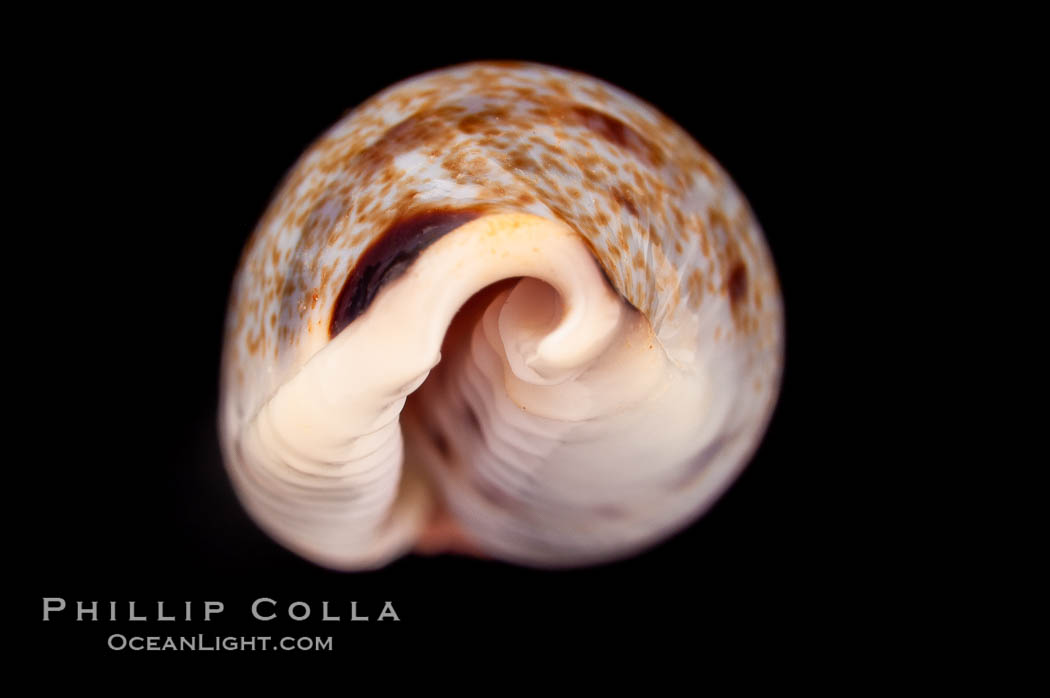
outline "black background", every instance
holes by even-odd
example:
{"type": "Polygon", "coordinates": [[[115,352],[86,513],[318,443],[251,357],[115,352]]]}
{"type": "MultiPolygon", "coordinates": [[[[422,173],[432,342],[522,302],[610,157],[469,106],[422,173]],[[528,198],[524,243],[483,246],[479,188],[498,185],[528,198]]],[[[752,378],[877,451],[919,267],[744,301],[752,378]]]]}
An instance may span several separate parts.
{"type": "Polygon", "coordinates": [[[737,642],[863,616],[870,596],[856,590],[867,573],[855,564],[867,546],[848,513],[857,506],[856,453],[843,465],[842,438],[831,424],[843,420],[844,407],[826,394],[838,360],[853,341],[826,329],[846,322],[851,298],[835,281],[842,273],[849,230],[838,194],[855,174],[849,163],[870,156],[873,100],[866,97],[882,80],[849,50],[850,38],[775,31],[745,36],[738,31],[643,32],[645,39],[589,40],[549,28],[542,40],[451,41],[439,31],[400,44],[337,43],[331,35],[304,49],[248,36],[157,40],[148,35],[80,46],[62,53],[62,67],[34,86],[37,161],[27,179],[35,198],[29,238],[46,249],[31,274],[45,280],[22,291],[42,339],[25,365],[44,369],[24,405],[36,431],[18,540],[25,548],[28,591],[20,608],[37,629],[39,651],[102,655],[110,632],[334,635],[336,652],[393,646],[421,637],[434,649],[452,628],[482,638],[508,638],[538,629],[563,638],[598,638],[629,646],[676,632],[737,642]],[[240,251],[279,180],[306,146],[348,109],[391,83],[433,68],[485,57],[535,60],[591,73],[646,99],[681,124],[723,164],[745,192],[764,228],[780,273],[787,313],[787,363],[780,402],[762,446],[739,480],[705,517],[661,546],[624,562],[569,572],[537,571],[473,559],[408,557],[378,572],[345,574],[320,569],[275,545],[251,523],[236,502],[220,461],[215,426],[221,332],[228,289],[240,251]],[[212,624],[105,623],[39,622],[41,598],[153,604],[221,599],[227,610],[212,624]],[[257,623],[248,610],[258,596],[311,603],[317,616],[323,599],[348,616],[348,601],[373,609],[393,600],[401,623],[257,623]]]}

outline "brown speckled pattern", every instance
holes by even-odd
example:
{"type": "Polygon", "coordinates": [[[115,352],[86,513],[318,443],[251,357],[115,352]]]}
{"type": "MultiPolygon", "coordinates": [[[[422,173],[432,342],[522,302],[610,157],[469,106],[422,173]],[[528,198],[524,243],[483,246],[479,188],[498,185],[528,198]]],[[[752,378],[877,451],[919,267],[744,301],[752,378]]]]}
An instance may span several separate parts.
{"type": "MultiPolygon", "coordinates": [[[[650,319],[657,336],[682,313],[700,313],[707,303],[732,311],[712,314],[711,341],[736,343],[738,351],[779,352],[781,337],[779,290],[767,248],[746,203],[724,171],[684,131],[647,104],[598,79],[535,64],[480,63],[433,72],[395,85],[354,109],[312,145],[286,177],[247,246],[234,283],[225,343],[224,376],[226,391],[236,393],[236,421],[248,419],[274,390],[328,340],[327,332],[337,295],[360,254],[386,229],[401,218],[434,207],[512,209],[563,220],[585,238],[617,290],[650,319]]],[[[776,375],[758,375],[755,390],[772,396],[776,375]]]]}

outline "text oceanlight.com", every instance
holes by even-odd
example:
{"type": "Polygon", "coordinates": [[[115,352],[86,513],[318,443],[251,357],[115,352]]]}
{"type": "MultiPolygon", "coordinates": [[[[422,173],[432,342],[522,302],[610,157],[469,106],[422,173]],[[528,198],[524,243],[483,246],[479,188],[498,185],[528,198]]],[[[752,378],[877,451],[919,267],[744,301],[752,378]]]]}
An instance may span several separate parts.
{"type": "Polygon", "coordinates": [[[107,644],[110,650],[125,651],[261,651],[272,650],[295,651],[333,651],[333,637],[276,637],[264,636],[208,636],[201,634],[189,636],[129,636],[117,633],[109,636],[107,644]]]}

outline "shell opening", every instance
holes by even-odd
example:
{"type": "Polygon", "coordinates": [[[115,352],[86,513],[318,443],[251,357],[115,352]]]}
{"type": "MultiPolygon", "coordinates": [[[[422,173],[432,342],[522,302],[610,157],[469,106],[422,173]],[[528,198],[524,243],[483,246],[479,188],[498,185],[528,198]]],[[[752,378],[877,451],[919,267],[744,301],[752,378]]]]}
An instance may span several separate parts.
{"type": "Polygon", "coordinates": [[[689,456],[704,406],[694,377],[679,376],[661,350],[646,319],[614,293],[583,240],[564,224],[522,213],[484,215],[437,240],[396,280],[378,291],[372,304],[287,381],[248,424],[241,442],[243,457],[264,467],[244,489],[247,506],[273,535],[309,558],[337,568],[380,566],[423,540],[423,548],[449,542],[429,534],[435,501],[444,501],[466,538],[482,552],[533,564],[579,563],[615,555],[645,544],[660,531],[676,508],[651,506],[666,495],[659,484],[689,456]],[[594,527],[593,510],[625,512],[613,526],[594,527]],[[461,469],[439,465],[454,453],[463,461],[461,469]],[[658,427],[663,437],[657,445],[644,440],[658,427]]]}

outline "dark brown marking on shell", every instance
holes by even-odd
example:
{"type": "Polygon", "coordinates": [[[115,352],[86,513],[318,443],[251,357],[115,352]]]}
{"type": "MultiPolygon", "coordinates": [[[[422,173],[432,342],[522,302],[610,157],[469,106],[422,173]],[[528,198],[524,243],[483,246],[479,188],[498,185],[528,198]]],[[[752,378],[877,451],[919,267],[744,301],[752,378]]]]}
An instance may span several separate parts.
{"type": "Polygon", "coordinates": [[[444,235],[481,215],[481,209],[429,209],[398,219],[366,249],[353,267],[336,300],[329,327],[329,336],[334,337],[343,329],[366,310],[382,286],[398,277],[408,269],[422,250],[444,235]]]}
{"type": "Polygon", "coordinates": [[[726,288],[731,305],[735,307],[746,297],[748,279],[747,276],[747,270],[743,263],[738,261],[732,268],[726,283],[726,288]]]}
{"type": "Polygon", "coordinates": [[[639,215],[638,208],[630,194],[615,186],[611,191],[611,192],[615,200],[627,209],[631,215],[637,218],[639,215]]]}
{"type": "Polygon", "coordinates": [[[505,119],[509,116],[509,111],[505,108],[492,108],[465,115],[458,121],[457,126],[460,131],[469,134],[473,134],[487,129],[492,131],[493,121],[499,122],[505,119]]]}
{"type": "Polygon", "coordinates": [[[462,108],[455,105],[451,105],[443,108],[428,110],[421,110],[405,118],[385,131],[380,138],[349,160],[341,159],[337,164],[346,167],[359,167],[366,177],[373,176],[390,166],[399,154],[417,149],[425,145],[437,145],[445,140],[448,134],[447,125],[448,120],[454,117],[462,108]]]}
{"type": "Polygon", "coordinates": [[[571,112],[576,121],[611,142],[658,166],[663,165],[664,159],[661,151],[653,144],[624,122],[614,117],[589,107],[581,105],[573,105],[571,112]]]}

